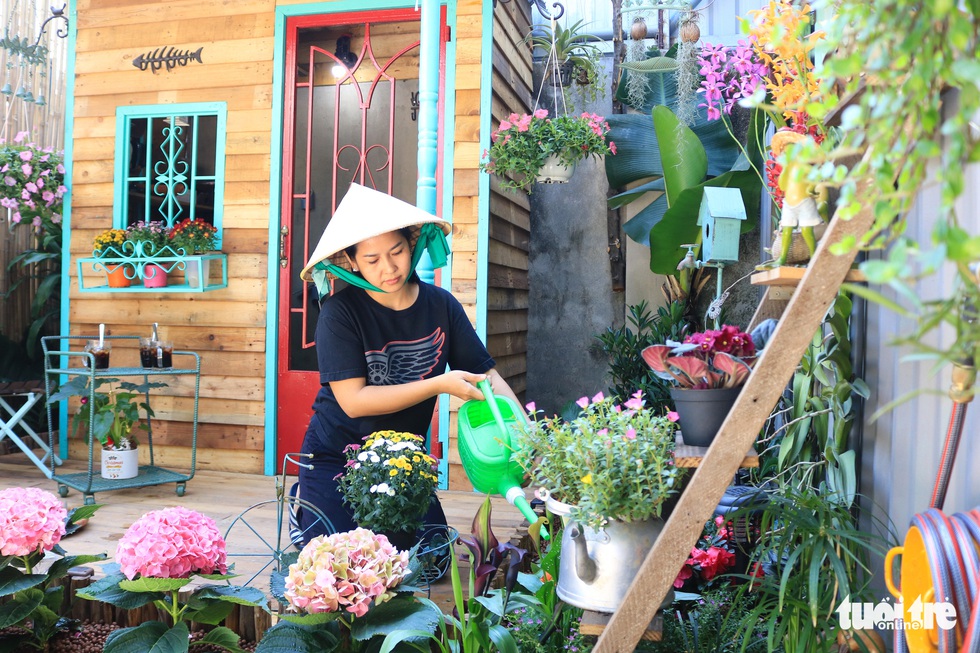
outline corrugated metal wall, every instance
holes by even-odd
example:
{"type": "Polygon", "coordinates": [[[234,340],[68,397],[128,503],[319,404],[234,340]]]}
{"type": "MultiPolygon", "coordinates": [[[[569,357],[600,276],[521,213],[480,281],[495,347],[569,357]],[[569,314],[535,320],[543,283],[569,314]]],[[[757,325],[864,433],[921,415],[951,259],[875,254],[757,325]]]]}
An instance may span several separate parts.
{"type": "MultiPolygon", "coordinates": [[[[866,412],[869,417],[880,407],[910,392],[918,390],[922,393],[884,415],[874,423],[865,425],[862,459],[862,491],[875,502],[879,515],[888,514],[903,539],[912,515],[928,507],[949,419],[951,402],[947,395],[950,381],[950,369],[947,365],[937,372],[931,362],[902,362],[909,353],[888,344],[897,336],[909,333],[915,327],[910,321],[877,306],[869,306],[867,328],[868,343],[866,376],[873,393],[866,412]]],[[[952,513],[980,507],[980,416],[975,401],[968,410],[962,438],[943,512],[952,513]]],[[[935,211],[940,202],[938,189],[930,188],[922,193],[909,217],[908,237],[930,248],[935,211]]],[[[957,214],[963,228],[972,234],[980,233],[980,166],[974,165],[967,171],[965,191],[957,206],[957,214]]],[[[939,274],[922,281],[914,290],[925,300],[950,295],[954,276],[950,266],[939,274]]],[[[929,344],[943,348],[953,341],[952,329],[947,328],[933,335],[929,344]]]]}

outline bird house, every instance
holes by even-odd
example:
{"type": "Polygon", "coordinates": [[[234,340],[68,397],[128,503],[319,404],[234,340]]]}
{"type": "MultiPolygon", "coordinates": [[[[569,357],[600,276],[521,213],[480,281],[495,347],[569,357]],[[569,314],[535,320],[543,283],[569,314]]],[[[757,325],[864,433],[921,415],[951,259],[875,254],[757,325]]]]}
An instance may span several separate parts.
{"type": "Polygon", "coordinates": [[[729,263],[738,261],[739,241],[742,221],[746,221],[746,213],[741,194],[737,188],[705,187],[699,213],[697,225],[701,227],[702,239],[701,259],[705,264],[718,263],[729,263]]]}

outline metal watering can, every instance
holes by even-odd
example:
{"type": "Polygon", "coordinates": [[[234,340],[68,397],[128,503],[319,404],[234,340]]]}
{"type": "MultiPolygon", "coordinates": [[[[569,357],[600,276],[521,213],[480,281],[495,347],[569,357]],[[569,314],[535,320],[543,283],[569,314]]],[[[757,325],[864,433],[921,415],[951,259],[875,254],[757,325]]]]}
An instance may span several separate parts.
{"type": "MultiPolygon", "coordinates": [[[[458,411],[458,448],[463,467],[470,482],[478,492],[489,494],[499,494],[520,511],[531,524],[535,523],[538,517],[531,508],[521,487],[523,471],[520,465],[510,460],[513,449],[511,442],[511,431],[527,423],[520,408],[507,397],[495,397],[492,393],[490,382],[487,378],[477,384],[486,400],[471,400],[464,403],[458,411]]],[[[544,540],[550,537],[543,527],[539,533],[544,540]]]]}
{"type": "MultiPolygon", "coordinates": [[[[616,611],[664,526],[663,519],[654,519],[645,521],[627,522],[612,520],[598,531],[572,520],[563,533],[557,591],[557,595],[568,604],[595,612],[612,613],[616,611]]],[[[661,609],[669,607],[675,595],[671,588],[661,605],[661,609]]]]}

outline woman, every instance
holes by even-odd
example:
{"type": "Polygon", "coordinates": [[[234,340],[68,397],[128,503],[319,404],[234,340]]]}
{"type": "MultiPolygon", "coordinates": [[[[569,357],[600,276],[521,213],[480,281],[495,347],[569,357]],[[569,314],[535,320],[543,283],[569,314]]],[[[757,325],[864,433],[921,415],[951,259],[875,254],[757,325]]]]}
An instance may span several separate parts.
{"type": "MultiPolygon", "coordinates": [[[[312,454],[312,470],[300,469],[300,496],[322,510],[337,532],[356,528],[350,509],[343,503],[335,477],[343,472],[346,459],[344,449],[376,431],[389,429],[426,435],[438,394],[446,393],[464,400],[484,399],[476,384],[488,377],[495,393],[518,399],[494,368],[494,361],[475,332],[459,302],[446,290],[420,281],[413,269],[426,248],[437,266],[445,264],[445,236],[452,229],[448,222],[385,194],[353,183],[330,221],[301,276],[316,283],[322,297],[328,292],[330,278],[342,278],[351,285],[323,300],[315,336],[321,386],[314,403],[314,410],[301,451],[312,454]]],[[[309,515],[300,513],[300,524],[306,542],[326,529],[309,515]]],[[[425,523],[446,525],[445,515],[434,494],[425,523]]]]}

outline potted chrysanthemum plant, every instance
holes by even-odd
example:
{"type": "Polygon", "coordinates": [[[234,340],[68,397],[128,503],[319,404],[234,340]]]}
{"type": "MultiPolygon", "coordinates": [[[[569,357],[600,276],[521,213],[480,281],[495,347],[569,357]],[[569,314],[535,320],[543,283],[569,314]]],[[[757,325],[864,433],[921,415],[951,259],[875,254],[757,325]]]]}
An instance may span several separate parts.
{"type": "Polygon", "coordinates": [[[378,431],[366,437],[363,445],[350,445],[345,450],[348,460],[347,467],[339,482],[345,503],[353,509],[355,521],[361,526],[386,535],[395,546],[403,550],[411,549],[418,542],[418,533],[433,498],[438,479],[435,472],[436,460],[424,452],[424,438],[416,434],[392,431],[378,431]]]}

